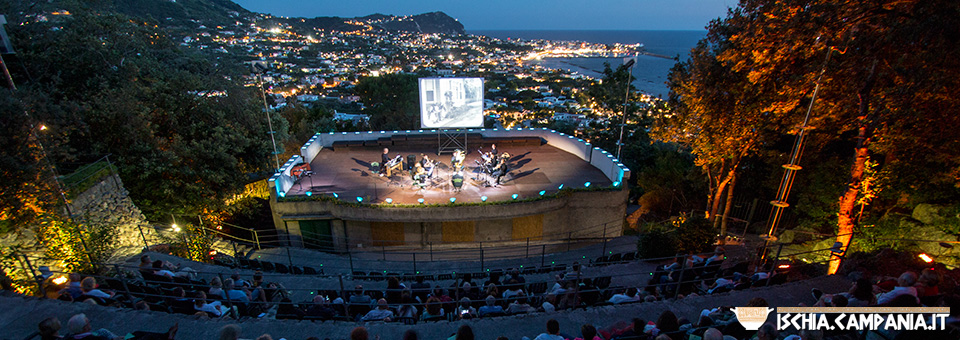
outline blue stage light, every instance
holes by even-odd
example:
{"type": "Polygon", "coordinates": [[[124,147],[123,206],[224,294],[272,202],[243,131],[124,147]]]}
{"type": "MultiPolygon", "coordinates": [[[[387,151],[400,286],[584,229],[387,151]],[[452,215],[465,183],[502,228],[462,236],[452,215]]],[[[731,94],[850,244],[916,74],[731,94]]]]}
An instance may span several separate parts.
{"type": "Polygon", "coordinates": [[[453,203],[457,200],[456,199],[455,197],[451,197],[450,200],[451,203],[453,203]]]}
{"type": "Polygon", "coordinates": [[[390,204],[394,203],[393,202],[392,198],[386,198],[385,201],[386,203],[390,204]]]}
{"type": "Polygon", "coordinates": [[[591,182],[587,182],[583,185],[588,188],[591,184],[591,182]]]}
{"type": "Polygon", "coordinates": [[[420,204],[424,204],[424,200],[425,199],[421,198],[419,199],[418,200],[418,201],[420,204]]]}
{"type": "Polygon", "coordinates": [[[561,184],[558,188],[558,190],[562,190],[564,186],[564,184],[561,184]]]}
{"type": "Polygon", "coordinates": [[[312,191],[308,191],[304,193],[306,194],[305,195],[309,197],[310,196],[312,196],[312,191]]]}
{"type": "Polygon", "coordinates": [[[338,194],[334,192],[335,193],[332,193],[335,198],[339,198],[339,195],[338,194]]]}
{"type": "Polygon", "coordinates": [[[482,202],[486,202],[488,198],[487,196],[481,196],[481,200],[482,202]]]}
{"type": "Polygon", "coordinates": [[[517,199],[519,195],[517,194],[513,194],[512,197],[512,199],[515,199],[513,200],[517,199]]]}
{"type": "Polygon", "coordinates": [[[363,197],[358,196],[357,198],[356,196],[356,198],[358,202],[362,202],[363,201],[363,197]]]}
{"type": "Polygon", "coordinates": [[[615,181],[614,183],[613,181],[613,186],[616,187],[617,187],[621,184],[620,183],[619,181],[615,181]]]}
{"type": "Polygon", "coordinates": [[[542,196],[544,195],[546,191],[544,190],[543,190],[539,192],[539,195],[542,196]]]}

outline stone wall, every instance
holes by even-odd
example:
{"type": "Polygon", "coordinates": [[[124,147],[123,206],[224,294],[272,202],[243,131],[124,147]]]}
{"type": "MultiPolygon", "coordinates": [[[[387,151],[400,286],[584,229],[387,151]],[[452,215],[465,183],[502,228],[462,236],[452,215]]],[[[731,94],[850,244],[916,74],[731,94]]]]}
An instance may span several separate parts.
{"type": "Polygon", "coordinates": [[[116,175],[111,175],[103,178],[100,182],[92,186],[84,192],[74,197],[70,202],[70,208],[77,222],[92,224],[107,224],[116,225],[118,231],[117,246],[122,247],[144,247],[144,237],[148,243],[153,244],[161,243],[158,233],[147,221],[145,217],[129,196],[129,192],[124,187],[121,179],[116,175]],[[140,230],[144,231],[141,238],[140,230]]]}

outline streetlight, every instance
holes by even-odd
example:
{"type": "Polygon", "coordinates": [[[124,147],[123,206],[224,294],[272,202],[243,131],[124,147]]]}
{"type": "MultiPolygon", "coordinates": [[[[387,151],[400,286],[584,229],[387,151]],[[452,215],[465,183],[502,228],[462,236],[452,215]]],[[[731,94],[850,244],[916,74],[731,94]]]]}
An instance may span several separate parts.
{"type": "Polygon", "coordinates": [[[623,137],[626,118],[627,103],[628,101],[630,89],[630,84],[632,76],[632,71],[637,57],[633,57],[626,62],[623,66],[624,68],[628,68],[629,70],[626,81],[626,85],[624,105],[622,113],[622,121],[620,127],[620,132],[618,141],[617,146],[617,159],[620,159],[621,154],[622,142],[623,137]]]}

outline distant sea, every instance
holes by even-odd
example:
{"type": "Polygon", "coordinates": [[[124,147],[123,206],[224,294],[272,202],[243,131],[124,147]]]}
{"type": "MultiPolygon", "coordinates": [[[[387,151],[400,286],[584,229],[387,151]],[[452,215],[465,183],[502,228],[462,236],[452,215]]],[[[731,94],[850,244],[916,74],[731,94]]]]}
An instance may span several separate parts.
{"type": "MultiPolygon", "coordinates": [[[[707,31],[662,31],[648,30],[626,31],[587,30],[469,30],[469,34],[483,35],[503,39],[542,39],[564,41],[582,41],[590,43],[612,44],[617,43],[630,44],[643,43],[647,52],[674,57],[679,56],[680,60],[687,60],[689,52],[699,40],[705,37],[707,31]]],[[[666,98],[668,91],[666,83],[668,74],[676,61],[650,56],[639,56],[632,74],[638,79],[633,83],[638,89],[652,95],[666,98]]],[[[546,67],[574,71],[592,77],[600,77],[604,66],[604,62],[608,62],[614,68],[623,62],[623,58],[549,58],[530,62],[546,67]]]]}

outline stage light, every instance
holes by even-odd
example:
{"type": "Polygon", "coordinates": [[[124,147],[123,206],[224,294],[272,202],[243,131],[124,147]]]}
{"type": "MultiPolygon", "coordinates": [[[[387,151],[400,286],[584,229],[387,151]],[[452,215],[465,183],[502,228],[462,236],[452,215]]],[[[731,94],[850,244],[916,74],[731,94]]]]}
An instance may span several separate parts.
{"type": "Polygon", "coordinates": [[[518,194],[514,194],[510,197],[513,197],[511,198],[515,200],[517,199],[519,195],[518,194]]]}
{"type": "Polygon", "coordinates": [[[544,195],[546,191],[544,190],[543,190],[539,192],[539,195],[542,196],[544,195]]]}
{"type": "Polygon", "coordinates": [[[418,201],[420,204],[424,204],[424,200],[425,199],[421,198],[419,199],[418,200],[418,201]]]}
{"type": "Polygon", "coordinates": [[[356,198],[358,202],[362,202],[363,201],[363,197],[360,196],[356,197],[356,198]]]}
{"type": "Polygon", "coordinates": [[[285,192],[281,191],[279,192],[278,193],[279,197],[285,197],[285,192]]]}
{"type": "Polygon", "coordinates": [[[172,224],[172,230],[175,232],[180,232],[181,230],[181,228],[176,224],[172,224]]]}
{"type": "Polygon", "coordinates": [[[69,280],[65,277],[61,276],[53,280],[52,282],[57,285],[61,285],[67,282],[69,280]]]}
{"type": "Polygon", "coordinates": [[[488,198],[487,196],[481,196],[481,198],[480,198],[482,202],[486,202],[488,198]]]}
{"type": "Polygon", "coordinates": [[[591,182],[585,182],[584,186],[587,188],[591,185],[591,182]]]}
{"type": "Polygon", "coordinates": [[[615,181],[614,183],[613,181],[613,186],[616,187],[617,187],[621,184],[620,183],[619,181],[615,181]]]}
{"type": "Polygon", "coordinates": [[[308,191],[304,193],[306,194],[305,195],[309,197],[310,196],[312,196],[312,191],[308,191]]]}
{"type": "Polygon", "coordinates": [[[921,259],[921,260],[927,263],[931,263],[935,260],[933,258],[928,255],[924,253],[922,253],[917,256],[921,259]]]}
{"type": "Polygon", "coordinates": [[[450,200],[451,203],[453,203],[457,200],[456,199],[455,197],[451,197],[450,200]]]}
{"type": "Polygon", "coordinates": [[[339,198],[339,195],[338,194],[334,192],[333,195],[335,198],[339,198]]]}
{"type": "Polygon", "coordinates": [[[393,202],[392,198],[386,198],[385,201],[386,203],[390,204],[394,203],[393,202]]]}
{"type": "Polygon", "coordinates": [[[558,190],[562,190],[564,186],[564,184],[561,184],[558,188],[558,190]]]}
{"type": "Polygon", "coordinates": [[[778,269],[788,269],[790,268],[790,264],[780,264],[782,265],[778,265],[778,269]]]}

